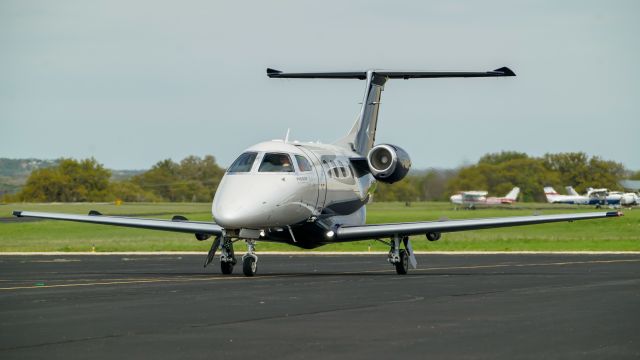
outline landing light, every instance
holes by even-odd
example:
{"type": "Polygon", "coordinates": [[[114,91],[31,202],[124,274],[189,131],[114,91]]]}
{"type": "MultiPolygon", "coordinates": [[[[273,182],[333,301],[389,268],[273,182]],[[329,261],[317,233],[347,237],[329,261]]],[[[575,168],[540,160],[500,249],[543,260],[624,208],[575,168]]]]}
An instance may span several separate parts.
{"type": "Polygon", "coordinates": [[[265,237],[265,232],[264,230],[260,230],[259,235],[261,237],[265,237]]]}
{"type": "Polygon", "coordinates": [[[335,234],[334,231],[328,231],[326,234],[326,235],[328,238],[332,238],[335,234]]]}

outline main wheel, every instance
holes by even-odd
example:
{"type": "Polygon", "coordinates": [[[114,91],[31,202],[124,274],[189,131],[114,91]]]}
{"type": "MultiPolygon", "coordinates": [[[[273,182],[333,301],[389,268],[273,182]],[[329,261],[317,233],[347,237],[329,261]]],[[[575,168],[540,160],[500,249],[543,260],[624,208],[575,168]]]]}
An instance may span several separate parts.
{"type": "Polygon", "coordinates": [[[402,249],[399,251],[399,255],[400,261],[394,264],[396,269],[397,274],[403,275],[408,273],[409,266],[408,255],[406,251],[407,250],[402,249]]]}
{"type": "Polygon", "coordinates": [[[243,260],[243,272],[245,276],[253,276],[256,274],[257,270],[257,264],[256,259],[252,256],[246,256],[243,260]]]}
{"type": "Polygon", "coordinates": [[[227,275],[232,274],[233,270],[234,264],[233,262],[221,262],[221,273],[227,275]]]}

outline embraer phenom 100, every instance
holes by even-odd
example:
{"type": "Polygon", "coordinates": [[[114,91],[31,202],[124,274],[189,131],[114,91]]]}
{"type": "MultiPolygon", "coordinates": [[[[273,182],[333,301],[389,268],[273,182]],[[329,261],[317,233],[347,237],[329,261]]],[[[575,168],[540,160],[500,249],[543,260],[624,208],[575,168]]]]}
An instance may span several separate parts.
{"type": "Polygon", "coordinates": [[[256,241],[282,242],[307,249],[315,248],[325,244],[373,239],[385,242],[389,247],[388,261],[394,266],[398,274],[406,274],[410,263],[415,268],[416,262],[409,235],[425,235],[429,241],[439,240],[441,233],[468,230],[620,216],[619,212],[601,212],[497,218],[376,224],[366,224],[365,206],[368,202],[375,182],[393,183],[405,178],[411,165],[410,157],[400,146],[389,144],[374,145],[381,93],[388,79],[491,77],[516,76],[510,69],[503,67],[494,71],[482,72],[361,71],[357,72],[287,73],[267,68],[268,78],[360,79],[366,82],[361,110],[350,132],[343,138],[332,144],[272,141],[257,144],[246,149],[229,167],[219,185],[212,203],[212,214],[215,222],[189,221],[180,215],[168,220],[105,216],[95,211],[82,215],[20,211],[15,211],[14,216],[74,221],[179,232],[194,234],[199,241],[214,236],[213,243],[205,261],[207,267],[219,249],[222,274],[231,274],[236,263],[233,245],[238,240],[246,240],[248,251],[242,257],[243,271],[246,276],[254,276],[257,270],[256,241]]]}

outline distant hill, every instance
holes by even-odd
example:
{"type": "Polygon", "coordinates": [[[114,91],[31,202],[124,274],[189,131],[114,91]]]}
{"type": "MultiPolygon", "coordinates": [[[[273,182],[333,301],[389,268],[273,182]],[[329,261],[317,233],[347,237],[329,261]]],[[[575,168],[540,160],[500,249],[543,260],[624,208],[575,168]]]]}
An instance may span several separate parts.
{"type": "MultiPolygon", "coordinates": [[[[56,166],[60,160],[47,160],[30,158],[28,159],[18,159],[0,158],[0,195],[17,193],[26,182],[31,172],[38,169],[56,166]]],[[[147,170],[110,170],[112,173],[112,180],[120,181],[128,179],[147,170]]]]}
{"type": "Polygon", "coordinates": [[[146,172],[148,170],[116,170],[110,169],[111,173],[112,173],[111,178],[112,181],[122,181],[127,180],[133,177],[142,173],[146,172]]]}
{"type": "Polygon", "coordinates": [[[0,195],[7,193],[15,193],[19,191],[21,187],[25,184],[27,179],[33,170],[54,166],[58,164],[58,160],[25,159],[18,159],[0,158],[0,195]]]}
{"type": "Polygon", "coordinates": [[[29,158],[31,159],[18,159],[0,158],[0,177],[18,178],[23,177],[26,179],[33,170],[54,166],[58,164],[59,160],[45,160],[29,158]]]}

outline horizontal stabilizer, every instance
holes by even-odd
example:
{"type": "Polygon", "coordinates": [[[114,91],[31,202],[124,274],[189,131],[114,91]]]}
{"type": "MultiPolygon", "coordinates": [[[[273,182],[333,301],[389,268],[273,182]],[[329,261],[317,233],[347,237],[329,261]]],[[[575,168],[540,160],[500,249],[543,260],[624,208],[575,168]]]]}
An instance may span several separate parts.
{"type": "MultiPolygon", "coordinates": [[[[502,67],[493,71],[479,72],[436,72],[414,71],[399,71],[377,70],[369,70],[370,72],[388,79],[401,79],[424,78],[444,78],[467,77],[492,77],[515,76],[515,73],[507,67],[502,67]]],[[[286,73],[275,69],[267,68],[267,76],[271,78],[313,78],[336,79],[353,79],[366,80],[368,71],[346,72],[318,72],[296,73],[286,73]]]]}

